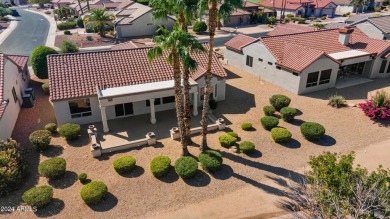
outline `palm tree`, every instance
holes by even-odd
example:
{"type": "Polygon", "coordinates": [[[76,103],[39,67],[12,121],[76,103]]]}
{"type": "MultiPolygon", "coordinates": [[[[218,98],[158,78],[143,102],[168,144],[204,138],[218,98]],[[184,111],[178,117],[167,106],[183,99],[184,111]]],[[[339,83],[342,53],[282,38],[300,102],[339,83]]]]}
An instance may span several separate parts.
{"type": "Polygon", "coordinates": [[[204,49],[200,43],[196,39],[191,37],[189,33],[183,31],[181,26],[176,24],[171,32],[164,28],[165,27],[160,26],[159,30],[162,34],[159,36],[154,36],[153,40],[157,45],[149,50],[147,57],[149,61],[160,57],[165,53],[167,54],[166,59],[167,63],[172,64],[174,75],[173,74],[174,82],[175,98],[176,108],[176,114],[178,122],[178,126],[180,134],[180,140],[182,147],[182,155],[184,156],[189,155],[189,153],[185,139],[185,128],[183,118],[182,92],[181,81],[181,72],[180,68],[181,64],[184,68],[191,70],[195,70],[197,68],[197,64],[195,60],[191,58],[190,52],[194,52],[203,51],[204,49]]]}
{"type": "Polygon", "coordinates": [[[358,12],[359,7],[362,7],[362,10],[364,10],[364,6],[366,6],[369,2],[370,1],[362,0],[350,0],[350,4],[351,6],[355,6],[356,8],[356,15],[358,12]]]}
{"type": "Polygon", "coordinates": [[[77,0],[79,8],[80,8],[81,15],[83,15],[84,14],[82,8],[81,4],[81,0],[77,0]]]}
{"type": "Polygon", "coordinates": [[[90,15],[86,15],[84,18],[84,22],[85,22],[87,26],[95,28],[99,30],[99,34],[101,37],[105,37],[105,25],[109,24],[107,23],[114,20],[115,18],[115,16],[111,14],[108,14],[105,9],[94,9],[90,11],[91,13],[90,15]]]}
{"type": "Polygon", "coordinates": [[[214,41],[215,32],[218,20],[217,17],[219,17],[222,19],[229,19],[230,15],[234,9],[242,7],[242,0],[200,0],[199,5],[200,15],[204,10],[208,10],[209,18],[209,40],[208,63],[207,68],[205,76],[205,82],[203,103],[202,118],[201,122],[202,128],[201,135],[202,133],[202,141],[200,146],[200,150],[204,151],[208,148],[207,141],[207,129],[208,123],[209,103],[209,99],[211,88],[210,82],[212,78],[211,69],[213,53],[214,41]],[[220,5],[219,10],[217,7],[218,3],[220,5]]]}

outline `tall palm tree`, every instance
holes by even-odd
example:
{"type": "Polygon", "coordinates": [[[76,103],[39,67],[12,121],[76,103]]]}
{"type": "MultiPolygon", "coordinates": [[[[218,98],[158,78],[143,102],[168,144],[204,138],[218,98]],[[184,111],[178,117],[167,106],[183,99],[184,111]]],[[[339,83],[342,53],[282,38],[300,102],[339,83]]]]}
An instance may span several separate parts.
{"type": "Polygon", "coordinates": [[[81,0],[77,0],[79,8],[80,8],[81,15],[83,15],[84,14],[82,8],[81,4],[81,0]]]}
{"type": "Polygon", "coordinates": [[[90,15],[86,15],[84,18],[84,22],[85,22],[87,26],[98,29],[99,30],[99,34],[101,37],[105,37],[105,25],[109,24],[107,23],[114,20],[115,18],[115,16],[111,14],[108,14],[105,9],[94,9],[90,11],[91,13],[90,15]]]}
{"type": "Polygon", "coordinates": [[[197,68],[197,64],[195,60],[191,58],[191,53],[205,50],[201,44],[194,38],[191,37],[189,33],[183,31],[181,25],[176,24],[171,32],[164,28],[165,27],[160,26],[159,30],[162,34],[159,36],[154,36],[153,40],[157,45],[149,50],[147,57],[149,61],[161,57],[165,52],[167,55],[166,61],[172,65],[174,74],[173,76],[174,80],[175,99],[176,107],[176,114],[178,122],[178,126],[180,134],[180,140],[182,147],[182,155],[185,156],[189,154],[187,146],[187,142],[185,140],[185,127],[183,119],[182,89],[181,82],[181,72],[180,68],[181,64],[184,68],[191,70],[195,70],[197,68]]]}
{"type": "Polygon", "coordinates": [[[208,123],[209,103],[209,99],[211,88],[211,84],[210,84],[212,77],[211,71],[212,59],[214,51],[213,49],[214,45],[215,30],[217,25],[218,17],[228,20],[230,16],[234,9],[239,8],[243,6],[242,0],[200,0],[199,5],[200,15],[204,10],[208,10],[209,18],[209,40],[208,63],[207,68],[205,76],[205,82],[203,103],[202,118],[201,122],[202,130],[201,132],[202,136],[202,141],[200,146],[200,150],[204,151],[208,148],[207,141],[207,129],[208,123]],[[217,6],[220,5],[218,10],[217,6]]]}
{"type": "Polygon", "coordinates": [[[350,0],[350,4],[351,6],[355,6],[356,8],[356,13],[358,13],[359,6],[360,7],[362,7],[362,11],[364,10],[364,6],[369,5],[367,4],[371,1],[365,0],[350,0]]]}

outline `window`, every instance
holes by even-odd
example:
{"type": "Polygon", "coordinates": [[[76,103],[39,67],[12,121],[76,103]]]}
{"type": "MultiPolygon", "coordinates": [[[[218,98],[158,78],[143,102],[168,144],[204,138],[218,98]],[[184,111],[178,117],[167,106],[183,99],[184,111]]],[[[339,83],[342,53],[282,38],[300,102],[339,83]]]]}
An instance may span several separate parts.
{"type": "Polygon", "coordinates": [[[247,55],[246,60],[246,65],[252,67],[253,65],[253,57],[247,55]]]}
{"type": "Polygon", "coordinates": [[[387,64],[387,60],[382,60],[382,61],[379,73],[384,73],[385,72],[385,68],[387,64]]]}
{"type": "MultiPolygon", "coordinates": [[[[161,103],[161,98],[156,98],[154,101],[154,105],[160,105],[161,103]]],[[[150,100],[146,100],[146,106],[149,107],[150,105],[150,100]]]]}
{"type": "Polygon", "coordinates": [[[118,104],[115,105],[115,111],[116,117],[131,115],[133,114],[133,104],[131,101],[130,103],[118,104]]]}
{"type": "Polygon", "coordinates": [[[258,57],[258,61],[263,62],[263,59],[259,58],[258,57]]]}
{"type": "Polygon", "coordinates": [[[273,65],[273,63],[272,62],[268,62],[269,65],[273,65]]]}
{"type": "Polygon", "coordinates": [[[316,86],[317,84],[319,73],[320,72],[311,72],[313,73],[309,73],[308,75],[306,87],[308,88],[309,87],[316,86]]]}
{"type": "Polygon", "coordinates": [[[319,84],[321,85],[322,84],[326,84],[330,82],[331,75],[332,69],[327,69],[329,70],[323,70],[321,73],[319,84]]]}
{"type": "Polygon", "coordinates": [[[174,96],[170,96],[168,97],[164,97],[162,98],[163,102],[163,104],[171,103],[175,102],[175,97],[174,96]]]}
{"type": "Polygon", "coordinates": [[[76,100],[73,100],[68,102],[70,110],[71,116],[71,118],[76,118],[90,116],[92,115],[90,103],[90,100],[88,99],[80,99],[76,100]]]}
{"type": "Polygon", "coordinates": [[[17,97],[16,92],[14,87],[13,86],[12,93],[15,103],[17,102],[17,97]]]}
{"type": "Polygon", "coordinates": [[[387,73],[390,73],[390,65],[389,63],[387,70],[386,74],[387,73]]]}

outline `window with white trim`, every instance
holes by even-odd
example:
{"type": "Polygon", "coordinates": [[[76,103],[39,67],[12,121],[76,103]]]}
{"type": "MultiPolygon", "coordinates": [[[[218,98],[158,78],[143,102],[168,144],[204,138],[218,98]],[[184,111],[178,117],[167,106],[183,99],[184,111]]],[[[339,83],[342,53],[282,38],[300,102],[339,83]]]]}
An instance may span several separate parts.
{"type": "Polygon", "coordinates": [[[321,71],[321,77],[320,75],[319,85],[324,84],[326,84],[330,82],[331,75],[332,69],[329,69],[321,71]]]}
{"type": "Polygon", "coordinates": [[[385,71],[386,66],[387,64],[387,60],[382,60],[382,61],[379,73],[384,73],[385,71]]]}
{"type": "Polygon", "coordinates": [[[318,80],[319,72],[311,72],[313,73],[309,73],[307,79],[306,88],[310,87],[317,86],[318,80]]]}
{"type": "Polygon", "coordinates": [[[246,58],[246,65],[252,67],[253,65],[253,57],[247,55],[246,58]]]}
{"type": "Polygon", "coordinates": [[[92,114],[89,97],[85,99],[80,99],[68,101],[69,106],[71,115],[71,118],[77,118],[91,116],[92,114]]]}

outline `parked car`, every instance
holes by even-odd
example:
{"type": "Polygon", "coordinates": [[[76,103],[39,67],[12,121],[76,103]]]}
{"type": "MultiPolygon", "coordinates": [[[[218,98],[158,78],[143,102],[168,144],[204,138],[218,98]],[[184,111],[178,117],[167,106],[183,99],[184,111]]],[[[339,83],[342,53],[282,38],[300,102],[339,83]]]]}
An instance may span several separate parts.
{"type": "Polygon", "coordinates": [[[17,10],[15,9],[11,9],[11,13],[12,11],[11,15],[14,16],[20,16],[17,10]]]}

